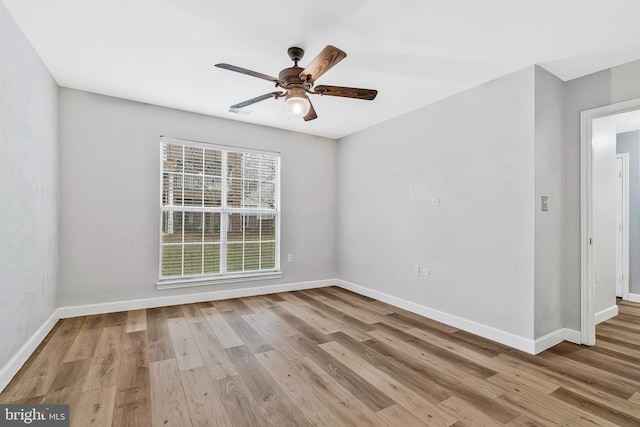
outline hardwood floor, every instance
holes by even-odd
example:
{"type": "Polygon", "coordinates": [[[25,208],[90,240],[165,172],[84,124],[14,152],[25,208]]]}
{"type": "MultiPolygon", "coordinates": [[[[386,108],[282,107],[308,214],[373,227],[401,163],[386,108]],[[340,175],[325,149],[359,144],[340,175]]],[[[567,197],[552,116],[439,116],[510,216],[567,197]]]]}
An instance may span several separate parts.
{"type": "Polygon", "coordinates": [[[619,302],[620,315],[598,326],[598,344],[591,348],[563,343],[539,355],[529,355],[374,300],[335,287],[67,319],[60,321],[0,396],[0,403],[70,403],[72,426],[320,426],[431,426],[640,425],[640,304],[619,302]]]}

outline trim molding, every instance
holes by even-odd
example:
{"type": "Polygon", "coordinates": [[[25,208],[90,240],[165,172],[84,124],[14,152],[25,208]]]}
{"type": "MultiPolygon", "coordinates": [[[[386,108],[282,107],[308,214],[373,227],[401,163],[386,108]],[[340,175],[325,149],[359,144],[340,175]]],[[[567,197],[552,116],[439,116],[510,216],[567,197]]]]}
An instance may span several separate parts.
{"type": "Polygon", "coordinates": [[[0,370],[0,393],[7,386],[23,365],[33,353],[40,344],[55,325],[59,319],[57,308],[50,316],[22,346],[15,354],[0,370]]]}
{"type": "Polygon", "coordinates": [[[61,307],[58,309],[59,313],[59,318],[66,318],[138,309],[142,309],[210,301],[269,294],[274,293],[317,288],[331,286],[336,284],[336,279],[321,280],[273,285],[247,287],[236,289],[177,295],[140,299],[128,300],[94,304],[61,307]]]}
{"type": "Polygon", "coordinates": [[[535,340],[535,354],[538,354],[564,341],[568,341],[576,344],[580,344],[581,338],[580,330],[578,331],[566,328],[562,328],[555,331],[553,331],[535,340]]]}
{"type": "Polygon", "coordinates": [[[531,354],[536,354],[536,341],[529,339],[486,325],[422,305],[418,304],[374,290],[352,283],[342,280],[337,280],[336,283],[343,288],[390,304],[395,306],[429,318],[491,340],[531,354]]]}
{"type": "Polygon", "coordinates": [[[605,321],[618,315],[618,309],[617,305],[613,305],[613,306],[597,312],[595,314],[595,324],[598,324],[605,321]]]}
{"type": "Polygon", "coordinates": [[[640,294],[630,293],[628,295],[628,301],[633,302],[640,303],[640,294]]]}

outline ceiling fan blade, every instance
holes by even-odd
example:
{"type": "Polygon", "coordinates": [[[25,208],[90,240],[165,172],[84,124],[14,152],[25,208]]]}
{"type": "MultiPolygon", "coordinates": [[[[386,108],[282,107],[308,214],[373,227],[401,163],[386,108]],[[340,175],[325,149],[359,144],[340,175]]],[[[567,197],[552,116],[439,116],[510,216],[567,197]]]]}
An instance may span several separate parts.
{"type": "Polygon", "coordinates": [[[315,92],[321,95],[335,96],[342,97],[359,99],[366,100],[373,100],[377,95],[377,90],[366,89],[346,87],[334,86],[321,85],[314,88],[315,92]]]}
{"type": "Polygon", "coordinates": [[[304,120],[307,121],[313,120],[317,118],[317,115],[315,110],[313,106],[314,105],[310,103],[310,109],[308,113],[304,116],[304,120]]]}
{"type": "Polygon", "coordinates": [[[278,97],[284,95],[284,92],[278,91],[259,96],[245,101],[231,106],[230,109],[239,109],[258,102],[274,97],[278,97]]]}
{"type": "Polygon", "coordinates": [[[328,45],[322,50],[300,74],[300,78],[305,81],[314,82],[322,75],[347,56],[345,52],[334,46],[328,45]]]}
{"type": "Polygon", "coordinates": [[[259,78],[273,82],[279,84],[284,83],[280,79],[264,74],[260,73],[240,67],[224,63],[219,63],[214,66],[221,68],[232,71],[259,78]]]}

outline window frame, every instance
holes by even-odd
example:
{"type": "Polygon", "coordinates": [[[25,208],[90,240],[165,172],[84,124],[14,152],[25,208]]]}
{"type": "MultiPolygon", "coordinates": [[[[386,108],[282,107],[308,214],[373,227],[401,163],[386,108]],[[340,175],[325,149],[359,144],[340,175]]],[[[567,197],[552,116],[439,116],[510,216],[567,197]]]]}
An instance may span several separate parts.
{"type": "Polygon", "coordinates": [[[192,286],[203,286],[207,285],[279,278],[283,275],[280,268],[281,224],[281,157],[279,152],[268,151],[172,137],[161,136],[159,143],[159,195],[158,210],[159,214],[158,233],[158,279],[155,286],[159,289],[167,289],[192,286]],[[222,190],[220,207],[205,207],[179,206],[179,212],[220,212],[220,272],[208,274],[172,276],[162,276],[163,226],[163,215],[165,211],[163,204],[163,144],[171,144],[219,150],[223,151],[222,160],[221,183],[222,190]],[[226,263],[223,271],[223,265],[227,260],[227,238],[228,228],[223,231],[223,227],[227,228],[227,218],[235,213],[275,215],[275,252],[274,267],[269,269],[233,272],[226,271],[226,263]],[[226,200],[228,181],[227,152],[268,155],[276,158],[276,181],[274,199],[274,209],[270,210],[251,207],[247,208],[229,207],[226,200]]]}

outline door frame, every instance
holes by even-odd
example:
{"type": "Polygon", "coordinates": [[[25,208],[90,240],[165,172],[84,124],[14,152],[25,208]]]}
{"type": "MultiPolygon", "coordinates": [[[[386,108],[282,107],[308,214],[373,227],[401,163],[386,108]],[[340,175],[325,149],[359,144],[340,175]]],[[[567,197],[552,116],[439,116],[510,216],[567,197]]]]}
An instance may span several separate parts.
{"type": "Polygon", "coordinates": [[[629,271],[630,267],[629,248],[629,181],[629,153],[620,153],[616,155],[616,159],[621,159],[623,162],[623,183],[622,206],[622,222],[623,226],[622,233],[622,272],[623,276],[622,283],[622,300],[629,300],[629,271]]]}
{"type": "Polygon", "coordinates": [[[580,248],[581,268],[580,283],[581,343],[590,346],[594,345],[596,337],[595,324],[595,279],[593,253],[593,213],[592,190],[593,186],[592,179],[593,172],[592,168],[593,148],[592,144],[593,132],[593,120],[626,112],[640,109],[640,98],[630,100],[583,111],[580,114],[580,141],[581,163],[580,171],[581,219],[581,239],[580,248]]]}

